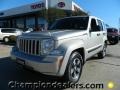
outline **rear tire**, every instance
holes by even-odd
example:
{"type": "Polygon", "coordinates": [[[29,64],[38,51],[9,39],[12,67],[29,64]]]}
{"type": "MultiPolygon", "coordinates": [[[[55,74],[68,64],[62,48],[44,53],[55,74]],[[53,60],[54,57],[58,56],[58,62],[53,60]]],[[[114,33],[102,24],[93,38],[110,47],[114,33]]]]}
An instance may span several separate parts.
{"type": "Polygon", "coordinates": [[[103,47],[103,50],[102,51],[98,53],[98,57],[99,59],[103,59],[106,55],[106,51],[107,45],[106,42],[103,47]]]}
{"type": "Polygon", "coordinates": [[[72,83],[74,83],[78,82],[82,72],[82,66],[83,68],[82,61],[83,60],[81,55],[77,52],[73,52],[70,57],[68,63],[65,73],[65,75],[64,75],[66,80],[72,83]]]}

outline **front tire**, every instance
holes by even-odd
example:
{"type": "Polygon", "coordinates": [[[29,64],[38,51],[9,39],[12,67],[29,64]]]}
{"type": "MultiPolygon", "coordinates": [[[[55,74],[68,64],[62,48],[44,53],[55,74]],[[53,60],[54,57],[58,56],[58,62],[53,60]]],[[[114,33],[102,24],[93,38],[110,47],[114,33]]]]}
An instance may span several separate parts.
{"type": "Polygon", "coordinates": [[[111,45],[115,45],[119,43],[119,37],[116,36],[115,39],[109,41],[111,45]]]}
{"type": "Polygon", "coordinates": [[[68,81],[72,83],[74,83],[78,82],[82,72],[82,68],[83,64],[82,66],[82,60],[83,60],[81,55],[77,52],[73,52],[70,57],[68,63],[65,73],[65,77],[67,80],[68,81]]]}
{"type": "Polygon", "coordinates": [[[118,44],[119,42],[119,37],[116,37],[115,42],[114,40],[114,44],[118,44]]]}
{"type": "Polygon", "coordinates": [[[99,59],[103,59],[106,55],[107,44],[105,43],[101,52],[98,53],[98,57],[99,59]]]}

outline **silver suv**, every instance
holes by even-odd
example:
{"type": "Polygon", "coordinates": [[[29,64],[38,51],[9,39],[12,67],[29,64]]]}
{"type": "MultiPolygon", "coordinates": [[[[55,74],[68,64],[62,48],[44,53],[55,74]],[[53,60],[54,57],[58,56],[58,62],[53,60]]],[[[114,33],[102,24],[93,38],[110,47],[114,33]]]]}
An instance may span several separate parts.
{"type": "Polygon", "coordinates": [[[24,66],[26,66],[33,70],[49,75],[53,75],[61,77],[64,76],[64,78],[71,82],[76,83],[79,79],[81,75],[83,66],[87,59],[97,54],[100,59],[104,58],[106,54],[107,40],[107,35],[105,26],[103,21],[93,16],[79,16],[75,17],[69,17],[57,20],[49,29],[48,31],[38,32],[33,32],[19,36],[17,39],[17,44],[15,48],[14,46],[11,52],[11,58],[18,63],[24,66]]]}
{"type": "Polygon", "coordinates": [[[3,40],[5,42],[9,42],[10,41],[9,37],[12,36],[17,36],[22,34],[22,30],[14,28],[0,28],[0,40],[3,40]]]}

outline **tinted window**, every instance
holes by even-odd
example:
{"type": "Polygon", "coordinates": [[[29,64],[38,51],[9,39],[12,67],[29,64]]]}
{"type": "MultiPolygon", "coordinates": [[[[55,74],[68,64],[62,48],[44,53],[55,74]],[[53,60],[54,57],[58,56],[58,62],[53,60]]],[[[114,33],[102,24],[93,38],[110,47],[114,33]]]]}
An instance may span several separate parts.
{"type": "Polygon", "coordinates": [[[63,29],[61,30],[67,30],[67,29],[71,30],[75,29],[73,30],[83,30],[87,29],[88,23],[88,19],[90,18],[86,17],[76,17],[72,18],[67,18],[59,20],[58,20],[48,29],[53,30],[59,29],[59,30],[63,29]]]}
{"type": "Polygon", "coordinates": [[[99,31],[96,29],[97,25],[96,20],[94,19],[92,19],[91,22],[91,30],[94,31],[99,31]]]}
{"type": "Polygon", "coordinates": [[[26,18],[26,27],[29,28],[34,28],[35,26],[35,18],[31,17],[32,18],[26,18]]]}
{"type": "Polygon", "coordinates": [[[19,28],[24,28],[24,19],[22,18],[18,18],[20,19],[16,19],[16,26],[19,28]]]}
{"type": "Polygon", "coordinates": [[[2,29],[1,32],[4,33],[15,33],[16,30],[14,29],[2,29]]]}

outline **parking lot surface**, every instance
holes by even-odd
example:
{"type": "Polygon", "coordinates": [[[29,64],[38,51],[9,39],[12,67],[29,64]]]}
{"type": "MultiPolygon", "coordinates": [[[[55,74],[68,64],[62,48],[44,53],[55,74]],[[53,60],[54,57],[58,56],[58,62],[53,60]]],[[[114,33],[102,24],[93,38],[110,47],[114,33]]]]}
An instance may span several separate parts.
{"type": "MultiPolygon", "coordinates": [[[[120,43],[116,45],[112,45],[108,46],[107,52],[107,56],[103,59],[97,59],[97,57],[96,56],[88,60],[84,66],[83,69],[82,75],[79,82],[77,83],[84,83],[82,84],[91,83],[89,84],[93,83],[97,84],[102,83],[104,84],[104,89],[99,89],[102,90],[120,90],[120,43]],[[113,82],[114,84],[114,85],[113,89],[108,88],[107,86],[109,82],[113,82]]],[[[33,71],[27,70],[20,66],[19,66],[14,62],[10,60],[10,53],[12,46],[1,44],[0,45],[0,90],[13,90],[15,89],[11,89],[8,87],[8,83],[11,81],[29,82],[41,81],[45,81],[45,80],[49,82],[49,81],[53,81],[62,82],[62,80],[57,79],[59,78],[54,78],[50,76],[50,77],[33,71]]],[[[66,90],[72,90],[74,89],[72,88],[63,88],[66,90]]],[[[80,89],[81,90],[93,90],[91,89],[80,89]]],[[[24,90],[25,89],[21,89],[17,88],[17,89],[14,90],[24,90]]],[[[80,88],[76,88],[73,90],[80,90],[78,89],[80,88]]],[[[98,89],[93,89],[95,90],[100,90],[98,89]]],[[[25,90],[27,90],[26,88],[25,90]]],[[[28,90],[30,90],[29,88],[28,90]]]]}

